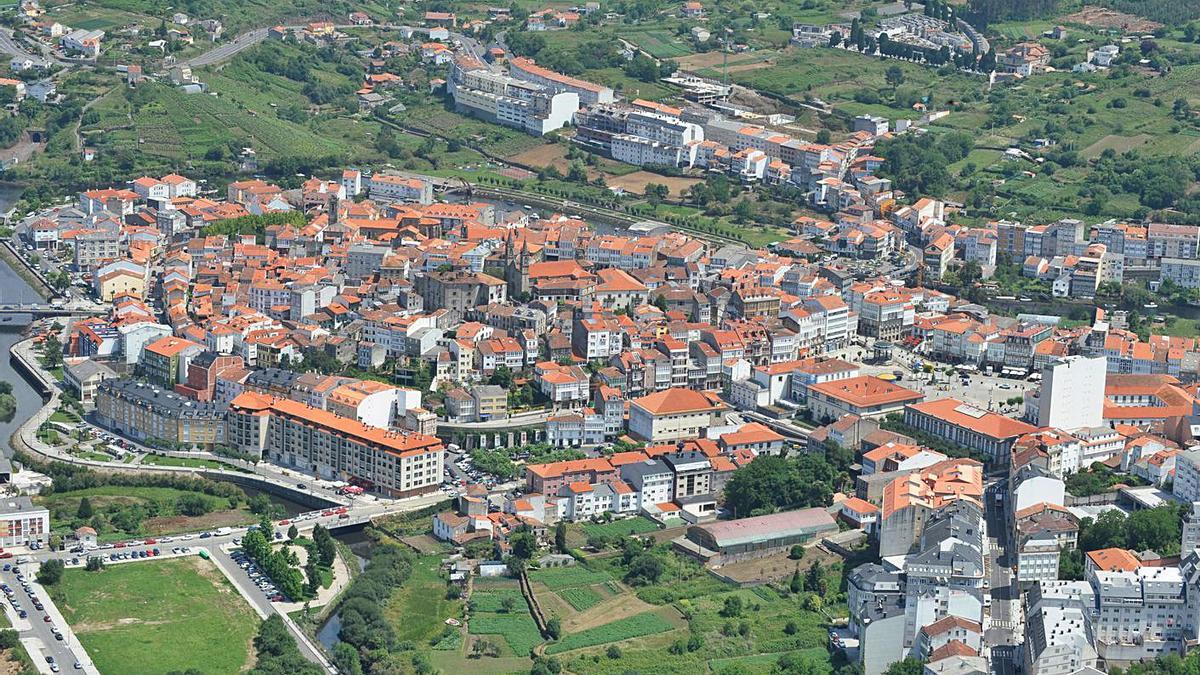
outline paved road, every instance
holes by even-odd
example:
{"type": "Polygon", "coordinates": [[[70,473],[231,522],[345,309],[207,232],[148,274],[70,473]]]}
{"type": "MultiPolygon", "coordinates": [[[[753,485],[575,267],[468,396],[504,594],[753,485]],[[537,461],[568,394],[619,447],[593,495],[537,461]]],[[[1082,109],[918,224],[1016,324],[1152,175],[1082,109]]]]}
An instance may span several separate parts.
{"type": "Polygon", "coordinates": [[[16,58],[27,58],[36,61],[46,61],[44,57],[29,52],[23,45],[18,42],[11,29],[5,28],[0,29],[0,53],[6,54],[16,58]]]}
{"type": "Polygon", "coordinates": [[[51,672],[46,656],[52,657],[63,672],[75,672],[98,673],[90,658],[45,590],[33,580],[37,567],[33,562],[20,566],[26,582],[30,583],[32,593],[26,593],[16,575],[16,568],[0,572],[0,581],[11,587],[14,593],[11,600],[0,600],[8,619],[15,629],[39,672],[44,673],[51,672]],[[28,613],[27,619],[21,619],[13,607],[14,600],[28,613]],[[34,609],[33,600],[35,596],[42,601],[45,608],[42,612],[34,609]],[[64,638],[61,642],[54,637],[52,626],[63,632],[64,638]],[[80,662],[82,668],[74,669],[75,662],[80,662]],[[44,616],[50,616],[51,622],[44,621],[44,616]]]}
{"type": "Polygon", "coordinates": [[[239,35],[229,42],[223,43],[204,53],[185,61],[181,65],[196,67],[210,65],[226,59],[265,40],[268,34],[268,28],[258,28],[239,35]]]}
{"type": "Polygon", "coordinates": [[[1020,592],[1012,573],[1013,561],[1010,548],[1010,539],[1005,508],[1008,503],[1007,480],[1001,480],[988,485],[984,497],[989,540],[989,552],[986,563],[991,594],[990,625],[985,634],[986,642],[992,647],[993,665],[994,672],[1009,674],[1015,672],[1014,658],[1019,654],[1021,615],[1020,592]],[[999,504],[996,500],[996,494],[1004,494],[1004,501],[999,504]]]}

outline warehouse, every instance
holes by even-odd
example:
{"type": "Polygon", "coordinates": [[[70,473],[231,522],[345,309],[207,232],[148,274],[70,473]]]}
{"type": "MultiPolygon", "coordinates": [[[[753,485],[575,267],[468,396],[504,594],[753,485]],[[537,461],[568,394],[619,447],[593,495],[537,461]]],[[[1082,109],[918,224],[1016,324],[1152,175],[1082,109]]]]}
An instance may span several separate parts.
{"type": "Polygon", "coordinates": [[[729,521],[719,521],[690,527],[684,537],[677,538],[673,543],[677,551],[696,558],[707,565],[715,566],[774,554],[825,535],[838,532],[838,527],[832,516],[822,508],[811,508],[729,521]]]}

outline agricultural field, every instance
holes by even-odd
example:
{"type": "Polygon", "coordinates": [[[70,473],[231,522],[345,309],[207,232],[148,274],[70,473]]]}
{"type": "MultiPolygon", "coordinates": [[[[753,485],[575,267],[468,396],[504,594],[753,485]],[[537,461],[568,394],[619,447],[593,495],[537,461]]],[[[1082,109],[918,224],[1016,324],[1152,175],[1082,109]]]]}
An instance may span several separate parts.
{"type": "Polygon", "coordinates": [[[77,569],[67,570],[60,583],[48,588],[53,599],[102,673],[156,674],[193,669],[209,672],[235,673],[249,668],[252,662],[252,641],[261,621],[212,563],[195,557],[177,559],[116,565],[95,573],[77,569]]]}
{"type": "Polygon", "coordinates": [[[584,611],[600,603],[602,599],[601,595],[587,586],[563,589],[556,593],[576,611],[584,611]]]}
{"type": "Polygon", "coordinates": [[[645,612],[595,627],[570,634],[546,648],[546,654],[557,654],[582,648],[591,647],[674,630],[676,626],[655,612],[645,612]]]}
{"type": "Polygon", "coordinates": [[[529,577],[531,582],[541,583],[551,590],[555,591],[563,589],[580,587],[604,583],[611,580],[612,576],[607,571],[590,569],[576,564],[575,566],[549,568],[530,572],[529,577]]]}
{"type": "Polygon", "coordinates": [[[654,522],[642,516],[633,518],[616,520],[608,523],[602,523],[584,522],[579,526],[585,536],[597,536],[614,537],[641,534],[658,530],[659,526],[654,522]]]}
{"type": "MultiPolygon", "coordinates": [[[[826,649],[828,624],[824,616],[813,608],[821,605],[834,616],[845,616],[841,592],[826,593],[825,601],[809,599],[816,593],[790,593],[786,585],[741,589],[717,579],[696,564],[670,553],[667,545],[653,548],[665,567],[656,583],[635,587],[619,581],[627,569],[620,554],[592,558],[575,567],[536,571],[529,576],[546,615],[560,617],[564,636],[544,646],[544,654],[557,656],[565,671],[585,675],[620,675],[631,671],[686,675],[721,672],[736,665],[738,672],[772,674],[781,657],[804,660],[813,673],[829,674],[838,663],[826,649]]],[[[830,584],[840,566],[823,559],[830,584]]]]}
{"type": "MultiPolygon", "coordinates": [[[[487,636],[491,639],[497,637],[502,639],[507,648],[507,652],[501,655],[524,657],[530,654],[533,648],[542,642],[541,636],[525,602],[522,598],[510,612],[492,611],[473,611],[468,620],[468,629],[471,636],[487,636]]],[[[506,580],[483,583],[477,583],[472,595],[472,601],[481,603],[487,607],[495,607],[500,611],[502,598],[518,587],[516,580],[506,580]]]]}

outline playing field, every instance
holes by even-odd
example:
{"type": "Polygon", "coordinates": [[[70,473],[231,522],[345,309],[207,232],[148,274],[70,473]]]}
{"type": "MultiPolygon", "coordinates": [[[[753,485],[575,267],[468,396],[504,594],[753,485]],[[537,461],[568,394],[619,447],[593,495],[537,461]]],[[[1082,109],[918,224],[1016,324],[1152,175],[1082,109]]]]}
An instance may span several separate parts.
{"type": "Polygon", "coordinates": [[[59,584],[50,588],[53,599],[102,673],[154,674],[195,669],[208,673],[236,673],[249,667],[253,651],[251,642],[260,624],[259,618],[211,562],[192,557],[178,559],[113,565],[97,573],[77,569],[68,570],[59,584]]]}

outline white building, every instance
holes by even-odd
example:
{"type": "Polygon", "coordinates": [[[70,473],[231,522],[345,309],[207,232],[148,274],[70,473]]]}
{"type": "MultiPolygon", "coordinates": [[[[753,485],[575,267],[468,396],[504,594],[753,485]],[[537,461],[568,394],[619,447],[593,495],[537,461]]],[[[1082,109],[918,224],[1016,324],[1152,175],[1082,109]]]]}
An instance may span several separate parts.
{"type": "Polygon", "coordinates": [[[1056,428],[1068,431],[1103,426],[1104,387],[1107,375],[1107,360],[1105,356],[1092,357],[1076,355],[1062,358],[1046,366],[1043,370],[1043,379],[1040,389],[1036,425],[1056,428]]]}

